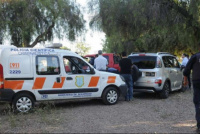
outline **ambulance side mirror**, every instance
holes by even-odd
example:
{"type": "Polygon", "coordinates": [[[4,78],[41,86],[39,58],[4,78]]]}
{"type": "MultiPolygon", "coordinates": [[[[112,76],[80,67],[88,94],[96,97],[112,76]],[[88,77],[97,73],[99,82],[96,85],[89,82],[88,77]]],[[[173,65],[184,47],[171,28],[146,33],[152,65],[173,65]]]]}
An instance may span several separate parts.
{"type": "Polygon", "coordinates": [[[95,72],[94,68],[91,68],[91,69],[90,73],[93,74],[95,74],[95,72]]]}

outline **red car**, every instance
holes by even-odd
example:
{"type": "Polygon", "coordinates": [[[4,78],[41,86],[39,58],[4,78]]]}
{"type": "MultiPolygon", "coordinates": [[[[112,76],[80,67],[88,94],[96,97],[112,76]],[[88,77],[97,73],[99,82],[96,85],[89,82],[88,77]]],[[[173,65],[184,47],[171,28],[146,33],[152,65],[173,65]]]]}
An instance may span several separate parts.
{"type": "MultiPolygon", "coordinates": [[[[101,54],[108,60],[108,67],[110,68],[114,68],[118,70],[119,71],[120,71],[119,62],[120,58],[121,60],[120,56],[117,55],[113,53],[103,53],[105,54],[101,54]]],[[[89,58],[89,63],[93,65],[94,65],[94,61],[95,57],[96,54],[92,54],[84,56],[85,58],[89,58]]]]}

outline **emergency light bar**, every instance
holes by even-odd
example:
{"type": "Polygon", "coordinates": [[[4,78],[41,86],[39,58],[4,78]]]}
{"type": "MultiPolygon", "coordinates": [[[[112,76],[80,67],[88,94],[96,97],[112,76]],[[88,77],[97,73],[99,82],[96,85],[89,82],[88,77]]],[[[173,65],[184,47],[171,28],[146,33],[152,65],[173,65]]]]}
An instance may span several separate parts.
{"type": "Polygon", "coordinates": [[[62,47],[62,44],[60,43],[54,43],[52,44],[47,46],[46,48],[58,48],[62,47]]]}

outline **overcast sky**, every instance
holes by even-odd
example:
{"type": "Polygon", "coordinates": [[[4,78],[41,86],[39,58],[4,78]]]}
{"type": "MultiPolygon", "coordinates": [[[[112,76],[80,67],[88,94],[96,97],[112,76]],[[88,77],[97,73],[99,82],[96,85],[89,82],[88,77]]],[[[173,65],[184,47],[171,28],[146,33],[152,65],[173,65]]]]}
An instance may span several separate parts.
{"type": "MultiPolygon", "coordinates": [[[[65,46],[71,49],[71,50],[75,52],[76,51],[75,48],[75,44],[79,42],[83,42],[87,44],[91,47],[91,51],[90,49],[89,54],[93,54],[99,52],[97,51],[102,49],[102,42],[103,44],[102,40],[105,40],[105,34],[103,32],[95,31],[94,31],[89,28],[90,15],[86,12],[88,11],[84,11],[84,18],[86,21],[86,28],[88,31],[85,36],[85,41],[83,37],[79,37],[75,42],[69,42],[68,40],[64,40],[54,39],[53,42],[56,43],[61,43],[65,46]]],[[[86,1],[88,0],[76,0],[81,6],[83,8],[86,10],[87,10],[87,3],[86,1]]]]}

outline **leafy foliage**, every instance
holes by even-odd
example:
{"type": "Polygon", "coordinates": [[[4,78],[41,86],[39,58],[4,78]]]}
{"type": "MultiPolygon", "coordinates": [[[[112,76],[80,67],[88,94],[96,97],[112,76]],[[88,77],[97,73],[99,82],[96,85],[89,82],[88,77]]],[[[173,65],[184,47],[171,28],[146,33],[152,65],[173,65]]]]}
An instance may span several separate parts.
{"type": "Polygon", "coordinates": [[[81,42],[79,43],[77,43],[76,46],[76,51],[79,55],[83,56],[87,54],[91,48],[86,44],[81,42]]]}
{"type": "Polygon", "coordinates": [[[66,50],[70,50],[71,52],[71,49],[65,46],[61,47],[60,49],[66,50]]]}
{"type": "Polygon", "coordinates": [[[91,27],[103,30],[106,34],[106,40],[104,46],[104,50],[111,52],[118,52],[125,51],[129,52],[138,51],[147,51],[149,52],[166,51],[173,53],[182,52],[188,52],[193,53],[197,51],[197,45],[200,41],[200,1],[198,0],[112,0],[90,0],[89,4],[92,10],[91,11],[96,13],[90,23],[91,27]]]}
{"type": "Polygon", "coordinates": [[[1,0],[0,5],[0,14],[1,18],[0,23],[0,34],[1,38],[6,38],[6,31],[11,37],[12,43],[17,46],[21,46],[32,47],[36,45],[37,43],[44,42],[48,40],[52,40],[54,36],[59,37],[57,38],[62,38],[66,37],[70,40],[75,40],[75,37],[84,31],[84,24],[85,22],[81,13],[78,6],[73,0],[1,0]]]}

